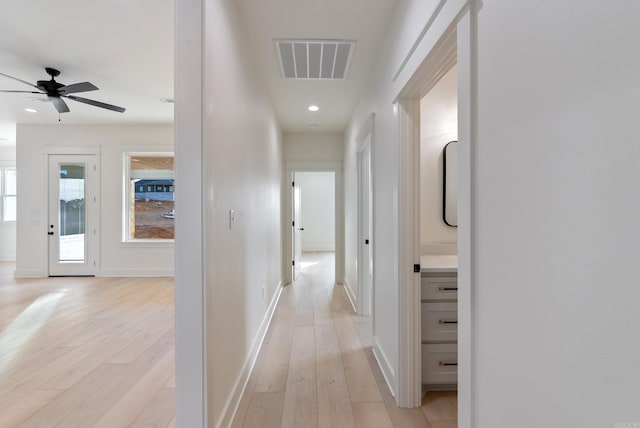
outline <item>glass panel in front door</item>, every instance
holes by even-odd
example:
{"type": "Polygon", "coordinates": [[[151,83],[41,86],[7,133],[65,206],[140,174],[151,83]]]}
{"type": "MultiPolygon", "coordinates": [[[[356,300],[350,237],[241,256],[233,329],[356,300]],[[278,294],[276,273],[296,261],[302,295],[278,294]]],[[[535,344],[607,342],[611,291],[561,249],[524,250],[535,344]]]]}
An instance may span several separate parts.
{"type": "Polygon", "coordinates": [[[84,262],[86,253],[85,248],[85,221],[86,217],[85,196],[85,166],[76,164],[59,164],[59,226],[58,230],[59,248],[59,262],[84,262]]]}

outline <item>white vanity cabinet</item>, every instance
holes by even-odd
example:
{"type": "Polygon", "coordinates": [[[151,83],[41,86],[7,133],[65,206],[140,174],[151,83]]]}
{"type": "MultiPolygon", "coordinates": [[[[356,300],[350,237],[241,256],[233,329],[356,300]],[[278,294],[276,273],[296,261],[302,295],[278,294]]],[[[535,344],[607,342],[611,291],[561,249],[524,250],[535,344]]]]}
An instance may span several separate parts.
{"type": "Polygon", "coordinates": [[[426,385],[426,389],[455,389],[457,384],[457,344],[458,322],[457,299],[457,256],[423,256],[421,260],[421,327],[422,349],[422,383],[426,385]]]}

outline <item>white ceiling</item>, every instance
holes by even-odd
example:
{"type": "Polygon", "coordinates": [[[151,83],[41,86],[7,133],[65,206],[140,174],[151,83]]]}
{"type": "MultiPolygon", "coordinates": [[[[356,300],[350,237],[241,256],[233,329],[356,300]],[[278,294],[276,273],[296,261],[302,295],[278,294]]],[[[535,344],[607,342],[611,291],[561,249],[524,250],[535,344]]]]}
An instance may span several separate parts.
{"type": "Polygon", "coordinates": [[[290,132],[342,132],[346,127],[359,96],[370,73],[380,48],[379,44],[386,31],[396,0],[239,0],[246,22],[258,67],[266,73],[266,80],[282,130],[290,132]],[[282,78],[273,39],[331,39],[356,40],[349,76],[343,80],[294,80],[282,78]],[[321,109],[313,114],[306,108],[312,104],[318,105],[321,109]],[[318,128],[308,128],[311,123],[319,124],[318,128]]]}
{"type": "MultiPolygon", "coordinates": [[[[99,91],[77,94],[85,97],[125,107],[127,111],[123,114],[101,109],[72,101],[68,101],[71,112],[60,115],[63,124],[115,124],[168,123],[173,122],[173,105],[161,102],[161,98],[173,98],[173,34],[174,0],[111,0],[89,1],[67,0],[30,0],[14,2],[0,14],[0,72],[31,82],[48,79],[43,67],[54,67],[62,72],[56,80],[64,84],[88,81],[99,87],[99,91]]],[[[396,0],[238,0],[259,69],[263,71],[282,130],[290,132],[342,132],[346,126],[374,62],[396,0]],[[331,81],[307,80],[284,80],[281,75],[273,39],[334,39],[357,40],[349,75],[345,80],[331,81]],[[321,110],[313,114],[305,108],[312,103],[318,105],[321,110]],[[319,124],[318,128],[309,128],[310,123],[319,124]]],[[[15,124],[54,124],[58,122],[58,114],[50,103],[36,100],[37,95],[0,93],[0,145],[15,144],[15,124]],[[25,107],[37,108],[38,113],[26,113],[25,107]]],[[[28,86],[0,75],[0,89],[29,90],[28,86]]]]}
{"type": "MultiPolygon", "coordinates": [[[[173,98],[173,0],[111,0],[89,1],[65,0],[30,0],[13,2],[0,13],[0,72],[34,83],[38,80],[49,80],[43,67],[54,67],[62,72],[56,80],[64,84],[88,81],[96,85],[100,90],[77,95],[125,107],[127,111],[122,114],[71,101],[67,102],[71,112],[60,115],[63,124],[95,124],[172,123],[174,105],[160,102],[160,98],[173,98]]],[[[40,95],[0,93],[0,144],[15,144],[15,123],[46,124],[58,124],[58,115],[52,104],[32,99],[40,95]],[[28,113],[23,110],[27,107],[38,109],[38,113],[28,113]]],[[[0,75],[0,89],[29,90],[29,86],[0,75]]]]}

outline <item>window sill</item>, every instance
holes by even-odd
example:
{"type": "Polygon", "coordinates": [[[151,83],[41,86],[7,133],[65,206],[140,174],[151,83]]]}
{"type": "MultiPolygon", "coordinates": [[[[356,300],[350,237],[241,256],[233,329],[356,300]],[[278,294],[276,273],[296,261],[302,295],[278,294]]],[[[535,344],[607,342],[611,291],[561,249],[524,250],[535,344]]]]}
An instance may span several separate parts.
{"type": "Polygon", "coordinates": [[[137,240],[122,241],[119,246],[122,248],[173,248],[175,243],[175,239],[135,239],[137,240]]]}

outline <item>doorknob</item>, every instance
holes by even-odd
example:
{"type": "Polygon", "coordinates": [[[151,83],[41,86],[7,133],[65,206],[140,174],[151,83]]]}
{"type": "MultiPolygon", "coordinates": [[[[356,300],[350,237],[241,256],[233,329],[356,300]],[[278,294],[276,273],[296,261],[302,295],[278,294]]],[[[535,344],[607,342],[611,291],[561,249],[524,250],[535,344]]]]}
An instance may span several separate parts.
{"type": "Polygon", "coordinates": [[[54,226],[55,225],[51,224],[50,227],[51,230],[48,233],[48,235],[54,235],[54,230],[53,232],[54,226]]]}

